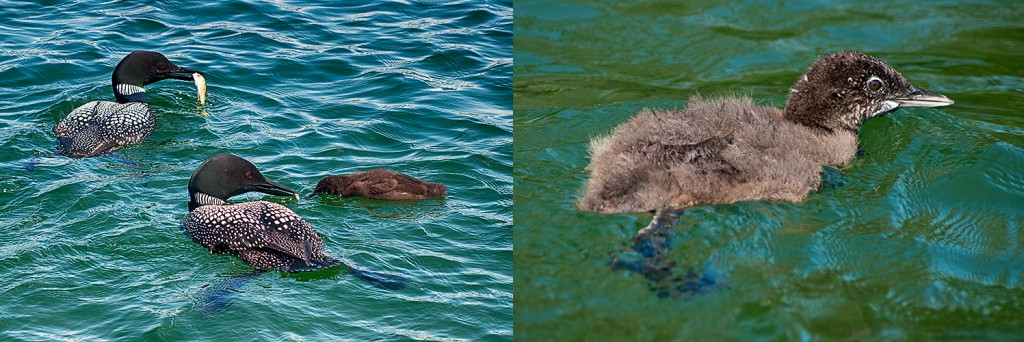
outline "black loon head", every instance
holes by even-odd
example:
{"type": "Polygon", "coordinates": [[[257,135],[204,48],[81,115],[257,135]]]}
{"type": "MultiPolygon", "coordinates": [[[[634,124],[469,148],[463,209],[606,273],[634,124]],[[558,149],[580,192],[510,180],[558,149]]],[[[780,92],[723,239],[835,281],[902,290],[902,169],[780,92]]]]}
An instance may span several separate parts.
{"type": "Polygon", "coordinates": [[[188,186],[190,211],[203,205],[216,204],[223,204],[229,197],[249,192],[256,191],[272,195],[291,196],[298,198],[298,194],[294,191],[275,182],[266,179],[251,162],[237,156],[226,154],[216,154],[205,161],[193,172],[188,186]]]}
{"type": "Polygon", "coordinates": [[[823,57],[813,64],[792,89],[785,111],[785,116],[792,121],[829,132],[840,130],[848,130],[857,132],[865,120],[888,113],[901,107],[933,107],[951,105],[953,101],[944,96],[913,86],[897,71],[881,60],[856,52],[842,52],[823,57]]]}
{"type": "Polygon", "coordinates": [[[146,102],[144,86],[169,78],[192,81],[194,73],[201,73],[195,70],[178,66],[169,61],[163,54],[155,52],[138,50],[131,53],[121,60],[115,68],[112,77],[112,84],[116,100],[120,103],[133,102],[146,102]]]}

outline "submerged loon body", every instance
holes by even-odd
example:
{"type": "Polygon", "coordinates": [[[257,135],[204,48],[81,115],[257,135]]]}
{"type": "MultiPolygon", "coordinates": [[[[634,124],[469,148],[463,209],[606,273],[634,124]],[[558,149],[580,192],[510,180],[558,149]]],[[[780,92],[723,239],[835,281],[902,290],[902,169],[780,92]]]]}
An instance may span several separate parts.
{"type": "Polygon", "coordinates": [[[237,156],[226,154],[219,154],[209,158],[194,171],[189,183],[189,212],[183,220],[182,225],[185,234],[214,254],[225,253],[235,255],[247,264],[260,271],[275,269],[287,272],[311,271],[337,265],[341,261],[325,255],[322,239],[307,222],[285,206],[271,202],[259,201],[227,205],[226,200],[233,196],[253,191],[274,195],[299,197],[295,192],[264,177],[253,164],[237,156]]]}
{"type": "Polygon", "coordinates": [[[344,175],[326,177],[320,180],[316,186],[314,192],[310,196],[321,193],[344,196],[356,196],[374,199],[389,200],[418,200],[446,196],[446,188],[443,184],[427,182],[394,171],[382,169],[372,169],[372,170],[344,175]]]}
{"type": "Polygon", "coordinates": [[[858,150],[857,134],[864,121],[903,107],[933,107],[953,104],[948,98],[913,86],[899,73],[881,60],[855,52],[844,52],[823,57],[810,67],[792,90],[785,110],[755,105],[748,99],[727,99],[709,100],[694,98],[685,110],[644,110],[606,136],[591,142],[590,178],[578,203],[579,209],[608,213],[679,209],[698,204],[717,204],[756,200],[801,201],[821,183],[822,166],[847,164],[858,150]]]}
{"type": "MultiPolygon", "coordinates": [[[[76,108],[52,130],[60,142],[59,154],[75,158],[95,156],[110,152],[125,146],[139,143],[149,137],[154,127],[155,115],[146,102],[145,86],[168,78],[192,81],[199,72],[191,69],[176,66],[160,53],[145,51],[134,51],[119,62],[112,75],[112,86],[116,102],[104,101],[92,101],[76,108]]],[[[202,76],[197,76],[197,87],[202,76]]]]}

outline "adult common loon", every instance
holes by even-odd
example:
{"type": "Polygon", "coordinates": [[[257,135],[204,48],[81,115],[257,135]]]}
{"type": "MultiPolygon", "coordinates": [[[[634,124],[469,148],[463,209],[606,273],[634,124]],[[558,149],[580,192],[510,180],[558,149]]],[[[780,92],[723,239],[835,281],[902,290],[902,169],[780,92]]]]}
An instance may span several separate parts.
{"type": "Polygon", "coordinates": [[[201,102],[205,102],[205,78],[198,71],[178,66],[172,63],[161,53],[146,51],[134,51],[121,60],[115,68],[112,75],[112,86],[116,102],[104,101],[92,101],[76,108],[52,129],[60,144],[58,154],[76,158],[89,157],[104,154],[128,145],[139,143],[149,137],[153,130],[155,119],[153,111],[146,102],[145,86],[169,78],[192,81],[197,85],[201,102]]]}
{"type": "Polygon", "coordinates": [[[287,272],[313,271],[337,265],[341,260],[328,257],[324,252],[322,239],[307,222],[285,206],[275,203],[261,201],[227,204],[226,200],[233,196],[254,191],[275,195],[299,197],[297,193],[264,177],[251,162],[231,154],[218,154],[209,158],[195,170],[189,182],[189,212],[182,221],[184,231],[192,240],[216,254],[225,253],[235,255],[254,268],[261,271],[276,269],[287,272]]]}

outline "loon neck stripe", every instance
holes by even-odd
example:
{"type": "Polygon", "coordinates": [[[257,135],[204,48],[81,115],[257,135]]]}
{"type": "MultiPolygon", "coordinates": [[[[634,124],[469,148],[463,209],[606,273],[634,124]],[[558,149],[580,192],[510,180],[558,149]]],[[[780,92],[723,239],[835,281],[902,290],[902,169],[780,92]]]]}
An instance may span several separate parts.
{"type": "Polygon", "coordinates": [[[117,93],[123,96],[129,96],[138,93],[145,93],[145,88],[140,86],[129,84],[117,84],[115,87],[117,93]]]}
{"type": "Polygon", "coordinates": [[[204,205],[223,205],[227,202],[218,198],[199,192],[198,192],[193,195],[195,202],[201,206],[204,205]]]}

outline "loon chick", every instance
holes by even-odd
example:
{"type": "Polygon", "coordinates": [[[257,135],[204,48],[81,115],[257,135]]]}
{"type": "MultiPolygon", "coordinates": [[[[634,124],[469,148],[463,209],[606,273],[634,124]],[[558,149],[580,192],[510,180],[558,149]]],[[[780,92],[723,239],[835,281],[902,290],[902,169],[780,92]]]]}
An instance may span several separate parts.
{"type": "Polygon", "coordinates": [[[242,158],[228,154],[218,154],[209,158],[195,170],[189,182],[189,212],[185,217],[182,224],[185,234],[214,254],[228,253],[237,256],[247,264],[261,271],[277,268],[286,272],[312,271],[337,265],[341,262],[324,254],[322,239],[307,222],[286,207],[279,204],[262,201],[228,204],[224,201],[233,196],[254,191],[272,195],[295,196],[298,200],[298,194],[288,188],[265,178],[252,163],[242,158]]]}
{"type": "Polygon", "coordinates": [[[136,144],[148,138],[154,127],[155,116],[151,108],[147,105],[144,86],[169,78],[192,81],[194,74],[202,74],[198,71],[174,65],[161,53],[140,50],[132,52],[119,62],[112,73],[112,88],[117,102],[101,101],[91,101],[75,109],[52,129],[60,142],[59,154],[75,158],[90,157],[110,152],[127,145],[136,144]]]}
{"type": "Polygon", "coordinates": [[[390,170],[380,169],[372,169],[372,170],[337,176],[328,176],[319,181],[310,197],[320,193],[344,196],[356,196],[374,199],[387,200],[418,200],[436,197],[442,197],[446,195],[446,188],[443,184],[427,182],[390,170]]]}
{"type": "Polygon", "coordinates": [[[944,96],[912,86],[901,74],[879,59],[855,52],[842,52],[823,57],[811,66],[792,89],[784,111],[771,107],[754,105],[749,99],[727,99],[707,100],[694,97],[686,110],[644,110],[606,136],[591,141],[590,178],[578,203],[579,209],[607,213],[678,209],[701,204],[718,204],[757,200],[801,201],[820,184],[823,165],[846,165],[855,155],[858,148],[857,134],[864,121],[904,107],[933,107],[950,105],[954,102],[944,96]]]}

